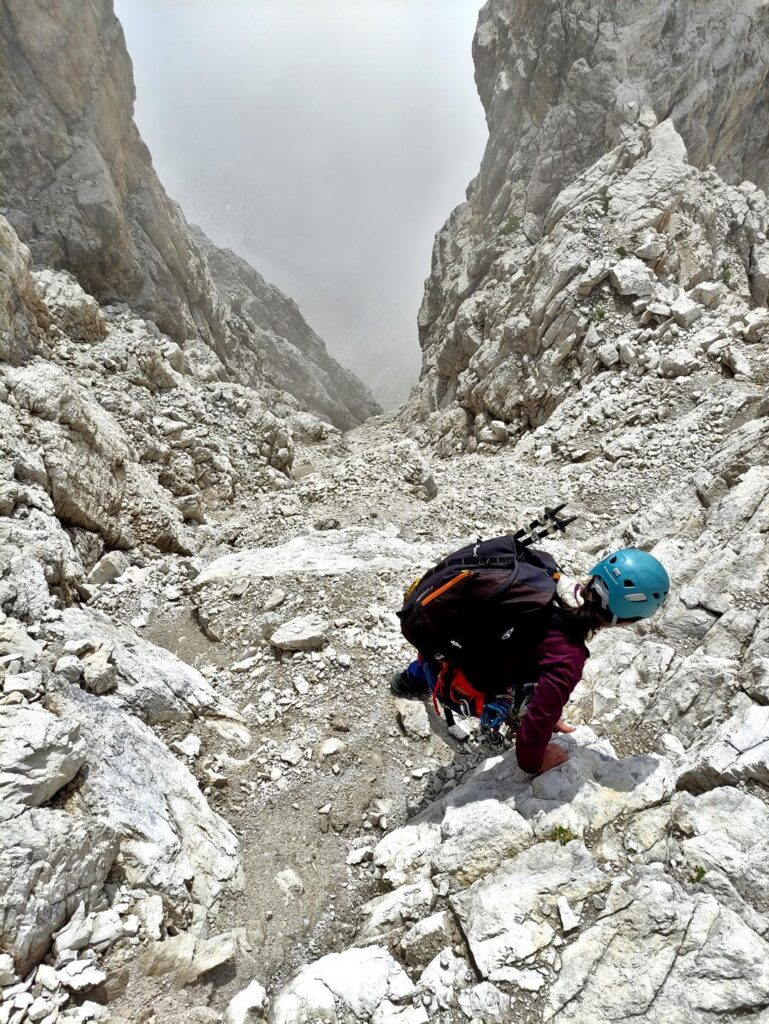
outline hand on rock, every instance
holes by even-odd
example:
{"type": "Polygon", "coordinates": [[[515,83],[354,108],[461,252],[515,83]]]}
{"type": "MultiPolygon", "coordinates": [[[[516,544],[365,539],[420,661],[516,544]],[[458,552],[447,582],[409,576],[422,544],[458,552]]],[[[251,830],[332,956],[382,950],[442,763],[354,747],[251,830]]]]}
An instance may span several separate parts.
{"type": "Polygon", "coordinates": [[[576,726],[572,725],[568,723],[563,719],[559,719],[559,720],[554,727],[554,732],[559,733],[571,733],[576,730],[576,726]]]}
{"type": "Polygon", "coordinates": [[[539,772],[540,775],[564,763],[568,760],[568,754],[561,747],[551,742],[547,747],[545,753],[539,772]]]}

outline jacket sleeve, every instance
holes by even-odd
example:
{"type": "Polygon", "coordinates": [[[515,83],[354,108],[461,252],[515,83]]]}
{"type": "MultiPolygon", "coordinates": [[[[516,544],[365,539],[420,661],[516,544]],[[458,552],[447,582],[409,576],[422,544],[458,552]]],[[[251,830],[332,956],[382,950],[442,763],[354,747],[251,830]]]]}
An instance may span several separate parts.
{"type": "Polygon", "coordinates": [[[527,773],[536,774],[539,770],[554,727],[561,717],[564,708],[573,690],[581,678],[588,652],[583,644],[559,632],[552,632],[547,635],[540,648],[539,671],[533,695],[517,732],[515,749],[518,763],[521,769],[527,773]]]}

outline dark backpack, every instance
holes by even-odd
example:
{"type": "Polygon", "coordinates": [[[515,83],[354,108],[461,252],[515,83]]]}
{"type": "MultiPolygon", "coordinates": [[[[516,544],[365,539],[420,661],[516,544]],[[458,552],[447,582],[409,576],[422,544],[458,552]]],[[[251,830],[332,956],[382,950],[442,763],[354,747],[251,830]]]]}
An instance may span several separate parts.
{"type": "Polygon", "coordinates": [[[511,536],[502,536],[467,546],[451,554],[414,583],[406,593],[403,608],[398,612],[403,635],[424,657],[434,660],[447,660],[460,667],[475,686],[490,693],[511,683],[510,667],[541,641],[548,626],[558,571],[555,561],[547,552],[523,546],[511,536]]]}

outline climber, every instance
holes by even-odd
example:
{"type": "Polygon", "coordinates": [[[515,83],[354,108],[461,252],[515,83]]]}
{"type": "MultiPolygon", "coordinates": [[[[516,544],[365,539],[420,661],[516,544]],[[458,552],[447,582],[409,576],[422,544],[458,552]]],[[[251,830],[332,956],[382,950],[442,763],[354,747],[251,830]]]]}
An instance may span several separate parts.
{"type": "Polygon", "coordinates": [[[634,548],[618,550],[599,561],[582,580],[564,576],[546,551],[517,548],[510,537],[484,542],[485,556],[472,546],[454,554],[421,579],[407,596],[400,615],[404,634],[419,651],[419,657],[391,679],[391,691],[396,696],[419,700],[432,694],[437,709],[442,704],[450,725],[452,710],[478,717],[492,736],[516,712],[515,748],[519,766],[529,774],[540,774],[563,763],[569,757],[561,746],[551,742],[552,734],[575,731],[562,717],[564,707],[580,679],[589,653],[586,643],[600,628],[637,622],[654,614],[666,600],[671,582],[664,567],[654,556],[634,548]],[[453,652],[448,658],[438,652],[442,646],[453,652]],[[512,573],[510,559],[517,560],[512,573]]]}

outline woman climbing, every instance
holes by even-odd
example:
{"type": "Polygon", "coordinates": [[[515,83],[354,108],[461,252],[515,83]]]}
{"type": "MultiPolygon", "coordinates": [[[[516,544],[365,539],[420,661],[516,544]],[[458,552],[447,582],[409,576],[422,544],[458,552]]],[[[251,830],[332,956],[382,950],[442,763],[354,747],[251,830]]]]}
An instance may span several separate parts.
{"type": "Polygon", "coordinates": [[[620,549],[599,561],[583,581],[563,576],[550,555],[508,536],[472,545],[455,552],[415,583],[407,592],[400,615],[403,633],[420,654],[404,671],[393,676],[390,689],[398,697],[421,698],[432,695],[437,710],[442,709],[450,726],[455,713],[476,716],[487,736],[497,742],[514,729],[517,764],[527,773],[540,774],[568,760],[564,749],[550,741],[553,733],[574,731],[562,718],[564,707],[582,675],[589,652],[585,643],[600,629],[619,624],[629,624],[652,616],[668,597],[670,582],[666,570],[654,556],[634,548],[620,549]]]}

